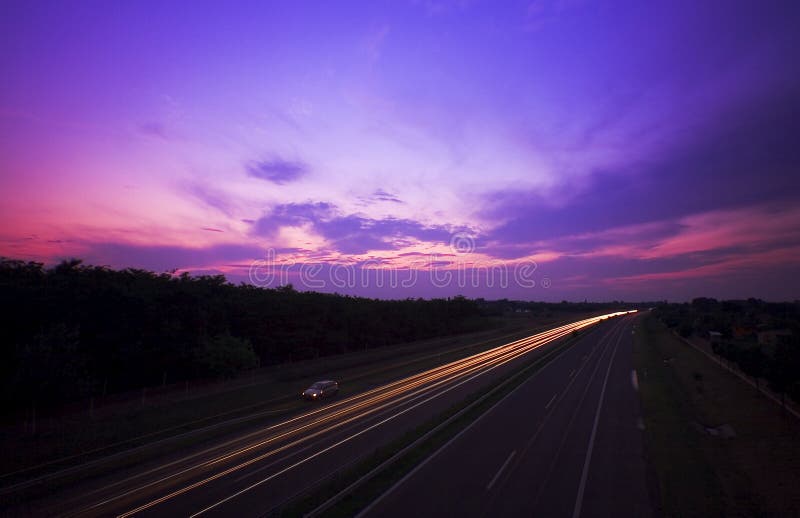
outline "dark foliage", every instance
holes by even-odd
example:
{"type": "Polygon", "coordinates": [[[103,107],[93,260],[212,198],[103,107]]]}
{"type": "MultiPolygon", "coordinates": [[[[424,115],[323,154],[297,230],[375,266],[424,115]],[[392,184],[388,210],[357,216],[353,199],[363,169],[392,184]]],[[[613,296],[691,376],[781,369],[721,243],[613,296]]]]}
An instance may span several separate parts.
{"type": "Polygon", "coordinates": [[[696,298],[689,304],[658,304],[654,313],[668,326],[676,330],[681,336],[688,337],[694,334],[708,339],[711,331],[720,333],[720,337],[711,345],[714,353],[737,365],[746,374],[758,382],[764,378],[775,392],[788,395],[800,403],[800,306],[799,302],[771,303],[756,299],[720,301],[710,298],[696,298]],[[775,330],[781,330],[781,335],[767,343],[759,343],[759,332],[768,333],[775,330]]]}
{"type": "Polygon", "coordinates": [[[0,333],[5,361],[1,364],[3,413],[33,405],[44,407],[80,399],[186,380],[233,377],[243,370],[417,340],[485,329],[493,325],[492,317],[508,315],[535,320],[621,308],[624,303],[551,303],[463,298],[383,300],[297,291],[290,285],[273,290],[228,283],[223,276],[177,276],[136,269],[113,270],[109,268],[83,265],[80,260],[69,260],[47,269],[40,263],[0,259],[0,309],[4,318],[0,333]]]}
{"type": "Polygon", "coordinates": [[[117,270],[85,265],[73,259],[46,270],[41,263],[1,260],[0,265],[0,301],[3,317],[0,333],[4,359],[2,366],[2,403],[5,412],[33,404],[45,406],[95,395],[123,391],[162,383],[201,378],[234,376],[243,369],[314,357],[485,328],[489,323],[476,302],[459,297],[449,299],[388,301],[297,291],[290,286],[272,290],[228,283],[223,276],[175,276],[134,269],[117,270]]]}

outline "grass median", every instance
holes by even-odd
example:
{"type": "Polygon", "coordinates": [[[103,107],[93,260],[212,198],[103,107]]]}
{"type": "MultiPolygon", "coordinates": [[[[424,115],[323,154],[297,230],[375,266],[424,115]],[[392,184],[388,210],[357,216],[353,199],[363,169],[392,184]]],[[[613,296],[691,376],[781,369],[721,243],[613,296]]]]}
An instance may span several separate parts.
{"type": "Polygon", "coordinates": [[[634,360],[639,376],[645,426],[645,452],[654,476],[655,499],[662,515],[667,517],[748,516],[800,516],[800,456],[800,428],[796,419],[782,412],[779,407],[751,387],[675,337],[652,316],[646,315],[639,320],[635,333],[634,360]]]}

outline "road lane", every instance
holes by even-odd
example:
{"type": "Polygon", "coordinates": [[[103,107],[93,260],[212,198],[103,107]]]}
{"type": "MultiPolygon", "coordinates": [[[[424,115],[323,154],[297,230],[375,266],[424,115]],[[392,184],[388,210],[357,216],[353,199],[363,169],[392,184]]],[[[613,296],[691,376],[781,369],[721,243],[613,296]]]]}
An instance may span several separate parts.
{"type": "MultiPolygon", "coordinates": [[[[400,436],[403,432],[432,418],[474,390],[477,386],[462,391],[460,384],[485,376],[485,368],[476,368],[469,371],[470,378],[460,374],[452,381],[439,387],[440,391],[456,388],[448,392],[449,398],[439,398],[436,391],[424,390],[421,394],[423,405],[414,404],[413,412],[402,415],[388,426],[380,426],[357,432],[358,444],[348,443],[346,448],[338,448],[323,452],[325,456],[318,456],[314,453],[300,459],[303,469],[283,470],[273,470],[260,479],[253,481],[249,486],[237,487],[230,485],[209,488],[187,500],[175,500],[159,506],[160,515],[196,514],[225,516],[230,514],[249,515],[253,509],[260,509],[264,512],[281,503],[288,495],[292,495],[302,488],[343,466],[350,464],[359,450],[368,455],[376,447],[400,436]],[[433,399],[438,399],[438,404],[429,404],[433,399]]],[[[502,368],[512,369],[515,362],[532,351],[556,338],[569,336],[575,326],[566,326],[537,336],[534,340],[522,340],[510,347],[498,348],[490,363],[492,368],[499,367],[497,375],[502,375],[502,368]]],[[[352,436],[328,435],[331,441],[349,440],[352,436]]],[[[387,414],[405,412],[405,408],[390,405],[391,411],[387,414]]],[[[577,325],[582,328],[594,324],[595,320],[589,319],[577,325]]],[[[396,405],[397,399],[392,397],[391,402],[396,405]]],[[[286,467],[296,467],[293,463],[286,467]]]]}
{"type": "Polygon", "coordinates": [[[189,515],[199,512],[246,515],[259,514],[283,502],[289,497],[373,451],[378,446],[396,438],[404,432],[435,416],[468,394],[511,371],[521,359],[535,357],[575,331],[596,325],[600,318],[592,318],[565,325],[473,355],[357,395],[339,400],[301,415],[224,442],[211,444],[208,448],[167,463],[143,470],[119,481],[107,484],[93,491],[77,494],[72,501],[62,501],[41,512],[51,515],[136,515],[151,514],[159,516],[189,515]]]}
{"type": "Polygon", "coordinates": [[[640,398],[638,392],[638,382],[633,363],[633,339],[629,326],[623,333],[612,368],[606,398],[606,409],[600,416],[595,448],[588,476],[581,517],[632,516],[647,518],[654,515],[645,483],[647,479],[644,458],[643,432],[640,398]]]}
{"type": "Polygon", "coordinates": [[[651,512],[646,487],[641,432],[636,426],[639,415],[638,397],[631,383],[632,357],[630,327],[633,317],[623,317],[604,327],[601,332],[590,333],[536,376],[529,379],[499,405],[486,414],[466,433],[436,453],[435,457],[377,501],[364,514],[368,516],[450,515],[467,516],[650,516],[651,512]],[[512,452],[516,453],[498,475],[498,468],[512,452]]]}

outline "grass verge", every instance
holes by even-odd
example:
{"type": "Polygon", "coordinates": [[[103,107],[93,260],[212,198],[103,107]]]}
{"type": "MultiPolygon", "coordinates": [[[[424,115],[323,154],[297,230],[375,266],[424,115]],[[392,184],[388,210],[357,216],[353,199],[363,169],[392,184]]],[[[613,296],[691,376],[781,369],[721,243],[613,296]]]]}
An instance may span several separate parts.
{"type": "Polygon", "coordinates": [[[800,516],[800,494],[795,489],[800,486],[800,427],[794,418],[785,414],[757,391],[676,338],[652,316],[646,315],[639,320],[635,333],[634,359],[639,378],[645,426],[645,454],[654,474],[656,499],[661,514],[668,517],[749,516],[800,516]],[[727,437],[723,430],[734,432],[735,436],[727,437]]]}

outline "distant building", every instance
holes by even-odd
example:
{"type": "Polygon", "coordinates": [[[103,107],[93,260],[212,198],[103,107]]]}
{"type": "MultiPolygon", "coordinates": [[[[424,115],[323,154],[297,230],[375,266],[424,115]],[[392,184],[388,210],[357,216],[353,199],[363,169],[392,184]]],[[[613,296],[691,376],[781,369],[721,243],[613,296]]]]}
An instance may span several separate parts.
{"type": "Polygon", "coordinates": [[[758,332],[758,343],[761,345],[774,345],[781,342],[790,340],[792,333],[790,329],[772,329],[758,332]]]}
{"type": "Polygon", "coordinates": [[[722,333],[717,331],[709,331],[709,339],[710,343],[714,344],[715,343],[720,343],[722,339],[722,333]]]}

